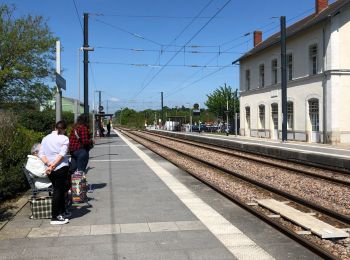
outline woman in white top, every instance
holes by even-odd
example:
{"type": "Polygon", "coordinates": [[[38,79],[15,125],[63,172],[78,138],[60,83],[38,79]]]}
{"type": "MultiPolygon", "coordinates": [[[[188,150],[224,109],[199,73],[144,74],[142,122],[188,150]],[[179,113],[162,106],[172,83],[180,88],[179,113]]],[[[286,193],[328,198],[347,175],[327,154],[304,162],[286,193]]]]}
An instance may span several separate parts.
{"type": "Polygon", "coordinates": [[[31,150],[31,155],[26,156],[28,157],[26,168],[35,177],[34,180],[34,184],[37,189],[44,189],[50,187],[52,184],[46,173],[47,167],[43,161],[38,157],[41,145],[39,144],[41,143],[38,143],[34,144],[31,150]]]}
{"type": "Polygon", "coordinates": [[[65,218],[68,214],[65,209],[65,194],[67,191],[68,169],[69,171],[67,152],[68,152],[69,140],[65,133],[67,127],[65,121],[60,121],[56,123],[55,131],[48,135],[43,138],[41,148],[39,153],[39,157],[48,165],[47,172],[48,176],[52,183],[53,187],[52,209],[52,213],[51,224],[66,224],[69,220],[65,218]]]}

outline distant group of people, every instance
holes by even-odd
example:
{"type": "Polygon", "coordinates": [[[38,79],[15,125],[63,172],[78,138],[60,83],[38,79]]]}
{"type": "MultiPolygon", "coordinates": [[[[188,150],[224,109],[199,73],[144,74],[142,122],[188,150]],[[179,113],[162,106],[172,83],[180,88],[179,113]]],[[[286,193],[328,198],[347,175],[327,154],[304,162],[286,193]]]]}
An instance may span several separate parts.
{"type": "MultiPolygon", "coordinates": [[[[98,131],[99,137],[105,137],[104,131],[105,132],[104,126],[102,118],[99,118],[96,122],[96,130],[98,131]]],[[[106,129],[107,127],[107,132],[106,136],[108,137],[110,136],[111,126],[111,121],[113,120],[109,119],[107,122],[106,129]]]]}
{"type": "Polygon", "coordinates": [[[93,141],[90,137],[88,122],[88,117],[82,113],[79,117],[77,122],[71,131],[69,138],[66,135],[67,126],[64,120],[56,123],[54,131],[43,138],[42,143],[34,145],[31,150],[31,155],[28,155],[28,159],[26,167],[32,174],[36,176],[35,185],[39,189],[49,187],[51,184],[53,188],[52,205],[52,217],[50,223],[55,225],[68,223],[71,214],[66,207],[66,196],[71,185],[70,174],[76,170],[81,171],[86,171],[89,158],[89,151],[93,141]],[[71,164],[69,164],[68,153],[71,155],[71,164]]]}

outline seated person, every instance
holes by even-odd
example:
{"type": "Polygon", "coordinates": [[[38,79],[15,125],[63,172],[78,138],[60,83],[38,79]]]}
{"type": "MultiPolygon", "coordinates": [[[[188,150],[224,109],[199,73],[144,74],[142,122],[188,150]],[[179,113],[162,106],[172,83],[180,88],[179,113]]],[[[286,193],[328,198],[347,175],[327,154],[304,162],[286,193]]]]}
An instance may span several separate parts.
{"type": "Polygon", "coordinates": [[[50,187],[52,184],[48,177],[46,173],[47,169],[47,166],[38,156],[41,145],[41,144],[37,143],[35,144],[34,144],[31,150],[31,155],[27,155],[28,159],[26,166],[26,169],[33,175],[35,187],[38,189],[42,189],[50,187]]]}

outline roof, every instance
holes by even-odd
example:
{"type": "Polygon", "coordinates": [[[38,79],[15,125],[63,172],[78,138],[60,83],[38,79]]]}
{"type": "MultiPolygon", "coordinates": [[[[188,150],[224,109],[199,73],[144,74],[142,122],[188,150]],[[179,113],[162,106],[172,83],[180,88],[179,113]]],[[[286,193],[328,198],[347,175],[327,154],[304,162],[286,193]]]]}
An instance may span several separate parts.
{"type": "MultiPolygon", "coordinates": [[[[347,4],[350,2],[350,0],[338,0],[331,4],[325,9],[319,13],[314,13],[297,22],[286,28],[286,38],[293,36],[298,33],[307,29],[325,20],[330,16],[335,14],[347,4]]],[[[264,41],[259,44],[239,58],[232,63],[235,63],[251,56],[259,52],[280,42],[280,32],[278,32],[268,38],[264,41]]]]}
{"type": "MultiPolygon", "coordinates": [[[[72,98],[68,97],[62,97],[62,99],[64,99],[72,103],[74,103],[77,99],[72,98]]],[[[81,106],[85,104],[84,103],[80,101],[80,104],[81,106]]]]}

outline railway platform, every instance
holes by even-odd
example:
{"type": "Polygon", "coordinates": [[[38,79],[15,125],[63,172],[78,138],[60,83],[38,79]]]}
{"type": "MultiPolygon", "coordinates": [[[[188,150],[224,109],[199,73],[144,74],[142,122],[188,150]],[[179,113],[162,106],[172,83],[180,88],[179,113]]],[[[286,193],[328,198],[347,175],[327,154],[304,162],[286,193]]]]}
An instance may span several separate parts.
{"type": "Polygon", "coordinates": [[[253,138],[231,135],[230,136],[207,133],[196,133],[174,132],[159,130],[155,130],[157,131],[170,136],[181,136],[186,139],[201,140],[207,143],[213,143],[240,150],[259,154],[281,159],[296,161],[308,164],[313,164],[332,169],[350,171],[350,145],[333,145],[314,143],[297,142],[293,141],[282,142],[279,140],[275,140],[259,138],[253,138]]]}
{"type": "Polygon", "coordinates": [[[85,258],[96,259],[206,259],[319,259],[316,255],[234,204],[223,196],[149,150],[116,132],[111,137],[98,139],[94,148],[91,152],[87,177],[93,192],[88,194],[90,205],[84,204],[72,210],[73,215],[68,224],[60,226],[51,226],[48,219],[40,220],[29,219],[30,211],[29,203],[24,204],[20,211],[0,230],[0,259],[81,259],[85,258]]]}

